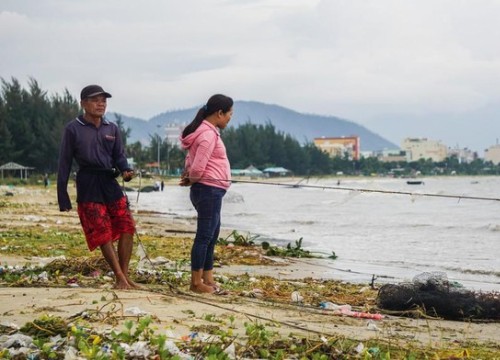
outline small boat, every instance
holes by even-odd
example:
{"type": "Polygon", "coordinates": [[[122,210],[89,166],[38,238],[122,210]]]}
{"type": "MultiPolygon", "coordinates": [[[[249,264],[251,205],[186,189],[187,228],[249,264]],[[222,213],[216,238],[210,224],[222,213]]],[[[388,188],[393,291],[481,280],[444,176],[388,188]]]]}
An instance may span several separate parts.
{"type": "Polygon", "coordinates": [[[421,180],[407,180],[406,184],[407,183],[409,185],[422,185],[425,183],[421,180]]]}

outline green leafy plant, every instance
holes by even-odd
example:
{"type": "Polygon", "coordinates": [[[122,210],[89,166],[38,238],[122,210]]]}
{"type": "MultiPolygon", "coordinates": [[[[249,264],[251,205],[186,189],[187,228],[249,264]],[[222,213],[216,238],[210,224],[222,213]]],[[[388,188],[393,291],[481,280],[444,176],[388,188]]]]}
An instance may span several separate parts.
{"type": "Polygon", "coordinates": [[[328,255],[328,258],[333,259],[337,259],[338,257],[335,252],[336,251],[332,251],[332,253],[329,257],[328,255]]]}
{"type": "Polygon", "coordinates": [[[129,344],[139,340],[140,339],[149,340],[153,333],[153,330],[148,326],[151,324],[152,320],[150,316],[146,316],[139,319],[137,325],[133,331],[134,322],[129,320],[124,323],[125,328],[124,331],[117,333],[114,331],[111,332],[111,336],[112,338],[129,344]]]}
{"type": "Polygon", "coordinates": [[[246,334],[248,337],[248,344],[255,346],[256,345],[263,347],[267,346],[271,343],[271,339],[277,334],[267,329],[264,325],[257,322],[253,322],[251,323],[245,323],[244,325],[246,330],[246,334]]]}
{"type": "Polygon", "coordinates": [[[47,342],[42,339],[38,338],[40,339],[35,339],[34,338],[33,343],[39,350],[40,348],[40,353],[42,358],[51,359],[55,359],[58,357],[57,353],[54,349],[53,347],[53,343],[47,342]]]}
{"type": "Polygon", "coordinates": [[[255,240],[260,236],[258,235],[252,235],[249,233],[245,236],[241,234],[238,231],[234,230],[225,238],[220,238],[219,237],[218,244],[223,245],[227,245],[230,243],[232,243],[237,246],[252,246],[255,244],[255,240]]]}
{"type": "Polygon", "coordinates": [[[293,257],[300,258],[313,258],[318,257],[312,254],[307,250],[302,249],[302,242],[303,238],[301,237],[300,239],[295,241],[295,246],[292,246],[290,242],[285,248],[275,246],[271,246],[268,242],[262,242],[262,248],[266,251],[266,255],[271,256],[293,257]]]}

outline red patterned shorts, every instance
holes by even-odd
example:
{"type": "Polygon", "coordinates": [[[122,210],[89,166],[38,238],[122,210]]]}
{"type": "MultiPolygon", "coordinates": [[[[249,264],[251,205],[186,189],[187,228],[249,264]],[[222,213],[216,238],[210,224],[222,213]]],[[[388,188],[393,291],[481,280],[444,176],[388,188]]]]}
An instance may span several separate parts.
{"type": "Polygon", "coordinates": [[[92,251],[98,247],[109,242],[118,240],[121,234],[135,234],[135,224],[130,211],[127,205],[127,197],[123,197],[114,202],[105,204],[92,202],[78,203],[78,213],[80,220],[86,239],[88,247],[92,251]]]}

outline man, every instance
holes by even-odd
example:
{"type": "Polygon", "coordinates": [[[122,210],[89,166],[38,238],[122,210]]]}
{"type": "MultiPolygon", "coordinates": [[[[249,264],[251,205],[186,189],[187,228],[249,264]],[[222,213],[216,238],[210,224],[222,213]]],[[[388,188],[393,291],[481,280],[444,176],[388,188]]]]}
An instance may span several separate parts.
{"type": "Polygon", "coordinates": [[[126,159],[119,129],[115,124],[107,121],[104,117],[108,99],[112,96],[99,85],[89,85],[82,89],[80,96],[84,114],[70,121],[65,127],[60,147],[58,176],[57,183],[58,200],[60,211],[70,211],[72,207],[67,188],[73,160],[74,158],[79,167],[76,178],[78,213],[90,252],[99,247],[105,259],[110,266],[116,278],[115,289],[128,289],[141,287],[129,278],[129,264],[133,247],[133,236],[135,232],[135,225],[125,197],[115,177],[121,173],[124,181],[130,181],[134,174],[126,159]],[[117,251],[112,243],[118,240],[117,251]]]}

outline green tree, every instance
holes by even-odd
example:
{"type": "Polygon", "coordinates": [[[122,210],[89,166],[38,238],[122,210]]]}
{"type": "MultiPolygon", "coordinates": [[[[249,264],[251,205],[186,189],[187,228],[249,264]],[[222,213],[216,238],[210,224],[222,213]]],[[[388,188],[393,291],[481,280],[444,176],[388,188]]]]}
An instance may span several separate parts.
{"type": "Polygon", "coordinates": [[[0,128],[1,140],[0,145],[1,159],[5,161],[12,161],[34,167],[40,172],[56,172],[58,149],[64,124],[78,113],[78,106],[75,100],[66,89],[63,95],[47,96],[46,91],[42,90],[37,81],[31,78],[28,82],[28,90],[22,88],[18,80],[13,77],[10,82],[2,79],[2,83],[0,99],[0,128]]]}
{"type": "Polygon", "coordinates": [[[12,155],[14,146],[13,145],[13,139],[8,127],[7,123],[6,104],[2,97],[0,97],[0,140],[1,138],[0,145],[0,164],[3,164],[11,160],[12,155]]]}
{"type": "Polygon", "coordinates": [[[132,129],[129,127],[125,128],[124,121],[123,123],[122,117],[120,114],[114,113],[115,119],[116,124],[119,129],[121,135],[123,146],[126,148],[128,137],[129,139],[132,129]]]}
{"type": "Polygon", "coordinates": [[[5,103],[5,122],[13,140],[12,149],[9,155],[9,161],[24,163],[23,165],[27,165],[34,166],[34,164],[27,164],[24,160],[29,148],[33,143],[33,135],[30,128],[30,124],[26,112],[28,108],[27,99],[28,95],[26,91],[22,89],[21,85],[14,77],[11,84],[2,79],[2,97],[5,103]]]}
{"type": "Polygon", "coordinates": [[[57,169],[57,161],[60,143],[64,127],[68,122],[76,117],[79,113],[80,108],[77,100],[71,95],[67,89],[65,89],[62,94],[55,94],[50,97],[51,109],[51,113],[50,117],[51,121],[50,125],[52,130],[47,139],[50,143],[50,145],[47,150],[50,155],[50,159],[49,166],[47,170],[49,172],[55,172],[57,169]]]}

